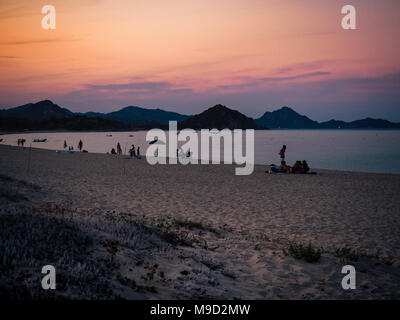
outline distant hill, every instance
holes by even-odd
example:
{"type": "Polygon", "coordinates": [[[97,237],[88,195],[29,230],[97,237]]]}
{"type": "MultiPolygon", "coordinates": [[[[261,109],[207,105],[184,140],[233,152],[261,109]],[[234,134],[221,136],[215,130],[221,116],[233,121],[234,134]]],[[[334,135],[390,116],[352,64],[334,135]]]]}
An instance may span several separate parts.
{"type": "Polygon", "coordinates": [[[44,100],[36,103],[30,103],[17,107],[4,110],[0,110],[0,117],[15,118],[20,118],[37,121],[40,120],[45,120],[53,118],[61,118],[72,117],[74,114],[70,111],[68,109],[62,108],[52,102],[48,100],[44,100]]]}
{"type": "Polygon", "coordinates": [[[170,112],[159,109],[147,109],[135,106],[129,106],[117,111],[113,112],[104,114],[99,113],[91,112],[84,114],[89,117],[93,116],[100,117],[121,122],[128,125],[135,125],[156,126],[159,124],[164,125],[168,125],[168,121],[174,121],[181,122],[191,117],[174,112],[170,112]]]}
{"type": "Polygon", "coordinates": [[[358,120],[351,122],[349,122],[345,124],[345,128],[354,129],[352,128],[369,129],[379,128],[382,129],[393,129],[400,128],[400,123],[396,123],[381,119],[377,119],[367,118],[366,119],[358,120]]]}
{"type": "Polygon", "coordinates": [[[246,116],[235,110],[230,109],[220,104],[208,109],[203,112],[188,119],[180,123],[179,126],[180,129],[189,128],[197,130],[200,129],[211,129],[215,128],[220,130],[225,128],[232,129],[254,129],[257,127],[253,119],[246,116]]]}
{"type": "Polygon", "coordinates": [[[276,128],[299,129],[305,129],[318,128],[319,124],[317,121],[314,121],[303,115],[298,114],[297,112],[290,108],[285,106],[278,110],[271,112],[265,112],[263,116],[255,120],[255,123],[260,126],[266,128],[276,128]]]}
{"type": "Polygon", "coordinates": [[[127,126],[119,122],[107,119],[97,117],[75,116],[60,118],[54,118],[42,120],[30,120],[22,118],[8,118],[0,117],[0,130],[5,131],[14,131],[37,130],[59,130],[82,131],[124,130],[128,129],[127,126]]]}
{"type": "Polygon", "coordinates": [[[350,122],[347,122],[335,120],[331,120],[326,122],[322,122],[319,124],[319,128],[328,129],[395,129],[400,128],[400,123],[394,123],[386,120],[380,119],[365,118],[365,119],[358,120],[350,122]]]}
{"type": "Polygon", "coordinates": [[[339,129],[344,128],[346,127],[348,123],[343,121],[333,119],[328,121],[319,123],[319,127],[323,129],[339,129]]]}
{"type": "Polygon", "coordinates": [[[267,112],[255,121],[258,126],[274,129],[280,128],[283,129],[395,129],[400,128],[400,123],[394,123],[386,120],[369,118],[348,122],[333,119],[325,122],[319,122],[312,120],[306,116],[301,115],[292,109],[286,106],[272,112],[267,112]]]}

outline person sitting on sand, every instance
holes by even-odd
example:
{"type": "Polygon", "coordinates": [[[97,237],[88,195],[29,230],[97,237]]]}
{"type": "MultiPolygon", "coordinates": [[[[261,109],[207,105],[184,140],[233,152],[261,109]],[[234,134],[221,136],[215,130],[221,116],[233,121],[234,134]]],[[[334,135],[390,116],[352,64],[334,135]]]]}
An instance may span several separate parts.
{"type": "Polygon", "coordinates": [[[301,173],[307,173],[311,170],[310,169],[306,161],[304,160],[303,160],[301,168],[301,173]]]}
{"type": "Polygon", "coordinates": [[[285,157],[286,145],[283,145],[283,146],[279,153],[281,160],[282,161],[286,160],[285,159],[285,157]]]}
{"type": "Polygon", "coordinates": [[[297,173],[301,173],[302,169],[302,165],[301,161],[298,160],[293,166],[292,169],[292,173],[296,174],[297,173]]]}
{"type": "Polygon", "coordinates": [[[270,174],[274,173],[278,173],[280,172],[278,166],[277,168],[275,164],[271,164],[270,166],[269,164],[269,170],[267,172],[270,174]]]}
{"type": "Polygon", "coordinates": [[[116,154],[116,152],[114,148],[111,149],[111,154],[114,154],[112,155],[116,154]]]}
{"type": "Polygon", "coordinates": [[[285,161],[281,161],[281,165],[279,167],[279,171],[282,173],[290,173],[291,168],[289,168],[291,167],[287,165],[285,161]]]}

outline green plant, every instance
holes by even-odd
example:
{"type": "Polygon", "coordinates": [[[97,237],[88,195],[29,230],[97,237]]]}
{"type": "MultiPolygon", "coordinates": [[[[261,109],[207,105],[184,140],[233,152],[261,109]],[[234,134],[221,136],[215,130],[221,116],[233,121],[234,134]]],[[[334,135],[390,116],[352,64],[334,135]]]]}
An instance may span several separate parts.
{"type": "Polygon", "coordinates": [[[189,233],[186,232],[182,232],[178,233],[171,231],[161,231],[160,235],[163,240],[173,245],[189,246],[190,247],[192,246],[194,241],[193,239],[189,237],[189,233]]]}
{"type": "Polygon", "coordinates": [[[200,222],[196,222],[188,220],[182,220],[176,219],[175,221],[174,219],[174,224],[178,227],[186,228],[190,230],[196,229],[206,231],[211,232],[218,236],[221,234],[215,229],[213,227],[204,225],[200,222]]]}
{"type": "Polygon", "coordinates": [[[321,256],[321,250],[319,249],[314,249],[310,243],[306,246],[300,243],[291,243],[288,247],[287,249],[283,249],[283,253],[287,256],[291,256],[297,259],[303,260],[307,262],[311,263],[319,261],[319,260],[321,256]]]}
{"type": "Polygon", "coordinates": [[[333,253],[336,257],[352,261],[358,261],[358,260],[360,256],[361,255],[359,251],[356,250],[346,246],[345,246],[341,248],[337,248],[333,253]]]}

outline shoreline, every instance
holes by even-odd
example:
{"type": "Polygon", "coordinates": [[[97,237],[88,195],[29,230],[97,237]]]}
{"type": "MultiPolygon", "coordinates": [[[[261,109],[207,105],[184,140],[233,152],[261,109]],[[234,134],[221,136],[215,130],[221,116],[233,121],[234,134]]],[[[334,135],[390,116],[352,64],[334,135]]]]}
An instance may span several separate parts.
{"type": "MultiPolygon", "coordinates": [[[[315,168],[311,168],[311,171],[318,172],[327,173],[331,172],[332,173],[344,173],[365,174],[388,175],[400,176],[400,173],[378,172],[357,171],[343,170],[335,169],[315,168]]],[[[63,149],[49,149],[32,146],[31,148],[34,149],[42,150],[46,151],[53,152],[57,150],[65,150],[63,149]]],[[[261,167],[266,169],[270,164],[254,164],[254,168],[258,167],[261,168],[261,167]]],[[[11,145],[0,143],[0,148],[4,147],[19,148],[23,148],[11,145]]],[[[111,156],[111,154],[102,153],[94,152],[87,152],[87,154],[93,154],[98,155],[111,156]]],[[[222,163],[218,165],[232,166],[237,167],[237,165],[233,164],[231,165],[222,163]]],[[[146,162],[146,156],[142,154],[142,160],[146,162]]],[[[192,164],[192,166],[201,166],[204,164],[192,164]]],[[[73,150],[74,154],[77,153],[82,153],[77,150],[73,150]]],[[[126,154],[127,155],[119,155],[121,157],[130,157],[126,154]]],[[[25,149],[29,149],[29,146],[24,146],[25,149]]],[[[293,174],[284,174],[287,175],[295,175],[293,174]]],[[[212,165],[211,163],[208,165],[212,165]]],[[[168,161],[168,156],[167,159],[168,161]]],[[[296,174],[299,175],[301,174],[296,174]]]]}

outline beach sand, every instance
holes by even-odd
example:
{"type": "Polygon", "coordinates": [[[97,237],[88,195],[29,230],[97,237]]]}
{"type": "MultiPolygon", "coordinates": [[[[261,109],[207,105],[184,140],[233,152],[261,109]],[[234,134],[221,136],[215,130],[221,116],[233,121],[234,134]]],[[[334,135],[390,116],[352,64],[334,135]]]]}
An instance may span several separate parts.
{"type": "Polygon", "coordinates": [[[121,156],[84,153],[62,154],[47,150],[0,146],[1,202],[0,216],[2,244],[0,294],[13,298],[40,298],[215,299],[400,299],[400,175],[361,173],[318,170],[323,175],[269,175],[265,173],[266,167],[257,165],[251,176],[235,176],[233,165],[149,165],[145,159],[136,160],[121,156]],[[59,289],[45,293],[40,288],[40,265],[53,264],[61,276],[59,289]],[[322,249],[321,259],[312,263],[284,254],[292,242],[322,249]],[[355,266],[357,273],[356,290],[343,290],[341,268],[348,264],[355,266]],[[43,235],[31,232],[34,225],[39,225],[43,235]],[[336,249],[347,247],[346,254],[334,254],[336,249]],[[18,291],[12,285],[18,279],[18,291]],[[50,253],[37,257],[43,250],[50,253]]]}

